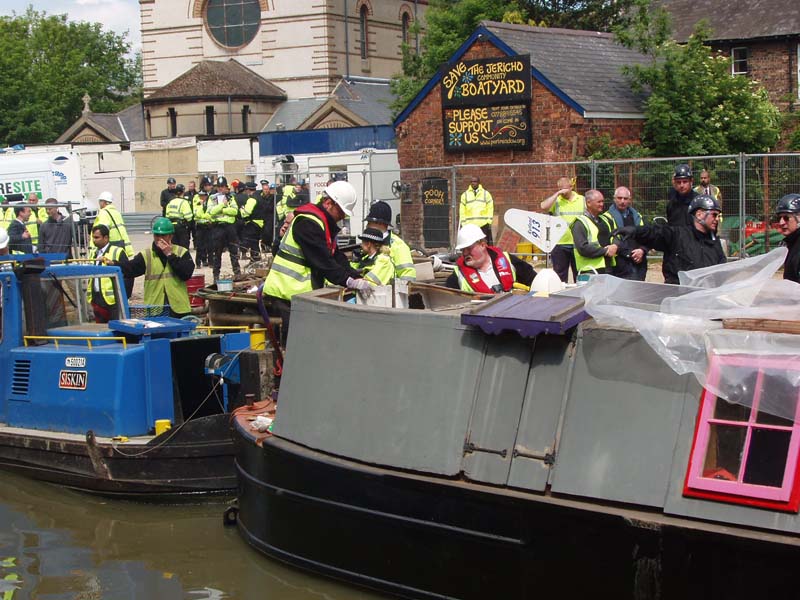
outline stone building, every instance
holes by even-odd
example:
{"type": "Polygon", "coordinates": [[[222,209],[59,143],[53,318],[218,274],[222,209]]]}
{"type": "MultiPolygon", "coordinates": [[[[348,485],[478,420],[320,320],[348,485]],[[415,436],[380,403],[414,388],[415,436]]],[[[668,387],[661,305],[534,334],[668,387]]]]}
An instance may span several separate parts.
{"type": "MultiPolygon", "coordinates": [[[[484,21],[451,59],[394,121],[399,161],[402,169],[428,167],[428,172],[405,171],[402,180],[409,191],[403,214],[403,235],[416,245],[423,244],[423,201],[419,192],[425,177],[450,176],[446,173],[437,173],[436,168],[461,165],[449,194],[453,202],[467,186],[472,175],[479,175],[483,186],[493,194],[495,202],[495,232],[501,228],[499,217],[510,207],[537,209],[540,201],[553,192],[558,176],[578,176],[574,164],[561,167],[526,166],[522,164],[572,161],[585,154],[589,140],[606,136],[616,145],[639,143],[644,121],[642,99],[633,93],[622,73],[622,66],[645,61],[645,57],[614,42],[612,35],[594,32],[533,27],[484,21]],[[442,91],[452,73],[478,59],[530,56],[530,98],[519,102],[527,116],[519,115],[520,135],[530,135],[528,146],[512,147],[519,137],[500,149],[493,149],[489,142],[460,150],[452,137],[446,137],[444,128],[449,108],[443,105],[442,91]]],[[[509,101],[500,100],[504,123],[508,121],[509,101]]],[[[489,125],[487,138],[508,126],[489,125]]],[[[579,182],[582,191],[586,182],[579,182]]]]}

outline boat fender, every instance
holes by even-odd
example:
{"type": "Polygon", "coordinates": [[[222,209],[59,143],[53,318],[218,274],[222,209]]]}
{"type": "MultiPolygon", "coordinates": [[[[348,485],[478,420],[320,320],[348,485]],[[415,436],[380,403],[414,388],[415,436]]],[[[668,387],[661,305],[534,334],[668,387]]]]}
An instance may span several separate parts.
{"type": "Polygon", "coordinates": [[[223,526],[233,526],[237,525],[239,508],[236,506],[232,505],[225,510],[223,514],[223,526]]]}

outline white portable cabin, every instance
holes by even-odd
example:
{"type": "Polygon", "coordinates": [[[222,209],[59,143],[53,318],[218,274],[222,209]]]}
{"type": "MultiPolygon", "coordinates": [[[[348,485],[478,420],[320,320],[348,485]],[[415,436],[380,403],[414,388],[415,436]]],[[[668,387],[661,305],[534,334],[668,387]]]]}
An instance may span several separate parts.
{"type": "Polygon", "coordinates": [[[38,195],[42,204],[47,198],[54,197],[61,203],[72,203],[72,210],[83,209],[98,210],[95,199],[88,200],[83,189],[79,156],[73,152],[29,152],[22,150],[0,153],[0,200],[4,201],[7,195],[22,194],[26,196],[33,191],[38,195]]]}

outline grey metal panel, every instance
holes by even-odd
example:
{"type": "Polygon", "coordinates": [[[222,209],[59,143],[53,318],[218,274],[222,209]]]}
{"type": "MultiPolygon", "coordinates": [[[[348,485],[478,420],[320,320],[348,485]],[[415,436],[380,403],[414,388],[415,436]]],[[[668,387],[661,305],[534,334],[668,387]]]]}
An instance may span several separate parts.
{"type": "MultiPolygon", "coordinates": [[[[554,449],[556,433],[567,379],[570,356],[569,348],[571,340],[570,336],[558,336],[540,335],[536,339],[529,380],[525,396],[518,435],[514,447],[516,451],[525,455],[543,456],[552,453],[554,449]]],[[[508,482],[508,486],[540,491],[545,489],[550,470],[543,460],[522,456],[513,457],[508,482]]]]}
{"type": "Polygon", "coordinates": [[[594,498],[663,507],[667,491],[673,454],[689,377],[676,375],[657,355],[636,332],[611,329],[589,325],[581,327],[562,434],[557,453],[552,482],[552,491],[594,498]]]}
{"type": "Polygon", "coordinates": [[[482,334],[460,326],[458,315],[409,310],[372,308],[322,300],[312,295],[294,298],[285,370],[282,378],[275,429],[276,434],[313,448],[374,464],[452,475],[460,471],[465,437],[485,341],[482,334]]]}
{"type": "Polygon", "coordinates": [[[466,454],[464,460],[464,474],[471,479],[496,484],[506,484],[511,463],[513,445],[515,440],[528,377],[533,342],[512,334],[489,337],[483,366],[480,376],[473,415],[469,429],[469,441],[479,448],[493,450],[493,453],[477,450],[466,454]],[[496,453],[505,450],[505,456],[496,453]]]}
{"type": "Polygon", "coordinates": [[[665,513],[673,515],[718,522],[786,532],[800,533],[800,519],[798,515],[754,508],[701,499],[683,497],[683,489],[693,440],[701,390],[700,385],[693,380],[691,391],[686,400],[675,450],[669,488],[665,505],[665,513]]]}

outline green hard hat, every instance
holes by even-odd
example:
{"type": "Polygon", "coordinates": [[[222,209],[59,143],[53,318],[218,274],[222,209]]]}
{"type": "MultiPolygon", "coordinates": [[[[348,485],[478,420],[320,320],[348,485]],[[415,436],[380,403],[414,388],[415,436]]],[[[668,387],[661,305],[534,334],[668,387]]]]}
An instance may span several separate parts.
{"type": "Polygon", "coordinates": [[[158,235],[174,234],[174,225],[168,218],[160,217],[154,221],[152,233],[158,235]]]}

